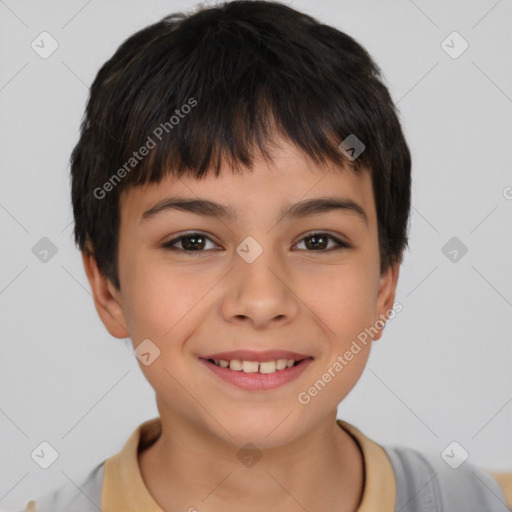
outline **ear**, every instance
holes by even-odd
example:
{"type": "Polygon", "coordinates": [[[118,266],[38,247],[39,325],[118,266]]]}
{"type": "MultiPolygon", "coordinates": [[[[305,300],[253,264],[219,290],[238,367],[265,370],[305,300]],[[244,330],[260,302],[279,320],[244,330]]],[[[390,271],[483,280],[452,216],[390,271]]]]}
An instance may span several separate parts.
{"type": "Polygon", "coordinates": [[[116,338],[125,338],[129,337],[129,333],[126,327],[126,322],[123,308],[122,308],[119,291],[115,288],[111,281],[100,272],[93,252],[85,248],[82,252],[82,259],[85,271],[89,282],[97,312],[99,316],[109,333],[116,338]]]}
{"type": "Polygon", "coordinates": [[[389,317],[393,307],[398,279],[400,263],[395,263],[387,268],[387,269],[380,277],[376,308],[376,317],[374,320],[373,326],[378,329],[378,333],[373,338],[373,342],[381,338],[384,327],[384,323],[389,317]]]}

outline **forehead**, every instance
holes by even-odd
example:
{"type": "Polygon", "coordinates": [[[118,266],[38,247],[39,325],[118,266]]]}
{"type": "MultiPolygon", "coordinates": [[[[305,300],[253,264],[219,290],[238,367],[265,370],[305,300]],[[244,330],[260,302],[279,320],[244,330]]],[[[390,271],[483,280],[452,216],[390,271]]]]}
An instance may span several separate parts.
{"type": "Polygon", "coordinates": [[[229,211],[236,214],[238,220],[248,219],[264,212],[275,215],[286,205],[312,198],[329,197],[351,200],[363,208],[370,223],[375,221],[375,207],[370,172],[363,166],[358,174],[349,166],[340,167],[330,163],[319,164],[286,141],[281,140],[272,153],[272,161],[266,161],[260,153],[255,155],[252,170],[243,169],[238,173],[224,162],[218,177],[211,171],[200,179],[188,174],[178,178],[170,173],[157,183],[152,183],[125,189],[121,195],[120,202],[121,218],[128,222],[139,222],[148,210],[167,198],[207,199],[226,206],[229,211]]]}

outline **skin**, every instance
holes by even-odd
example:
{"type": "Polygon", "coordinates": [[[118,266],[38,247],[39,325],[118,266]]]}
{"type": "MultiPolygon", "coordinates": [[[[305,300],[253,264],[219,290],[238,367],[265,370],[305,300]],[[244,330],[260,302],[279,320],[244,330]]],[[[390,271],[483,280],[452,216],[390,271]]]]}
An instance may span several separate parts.
{"type": "MultiPolygon", "coordinates": [[[[162,182],[124,190],[120,200],[119,276],[122,289],[118,290],[99,273],[94,257],[82,256],[100,319],[115,338],[131,338],[134,348],[149,337],[161,353],[149,366],[138,364],[154,390],[164,432],[157,441],[138,456],[143,480],[157,503],[164,511],[197,509],[212,512],[228,511],[233,503],[245,511],[277,510],[318,512],[326,510],[356,511],[364,489],[364,462],[357,442],[335,423],[338,403],[353,389],[367,363],[372,339],[306,406],[297,401],[298,393],[308,390],[365,329],[374,325],[380,315],[389,316],[394,300],[399,271],[398,263],[380,274],[376,210],[369,173],[316,164],[284,140],[278,139],[272,163],[257,155],[253,173],[234,174],[225,166],[217,179],[213,174],[204,179],[166,177],[162,182]],[[200,362],[198,356],[243,348],[255,350],[284,349],[312,355],[314,360],[299,378],[275,390],[248,392],[221,380],[200,362]],[[191,198],[201,197],[232,206],[238,212],[234,222],[173,210],[165,211],[144,222],[140,220],[144,212],[169,195],[191,198]],[[277,222],[281,206],[317,197],[346,197],[358,203],[367,213],[368,223],[349,210],[338,210],[277,222]],[[162,244],[195,229],[206,235],[195,252],[163,248],[162,244]],[[236,247],[249,235],[263,247],[263,253],[250,265],[237,254],[236,247]],[[253,467],[245,467],[236,456],[239,449],[249,442],[257,446],[263,456],[253,467]],[[319,249],[311,248],[310,231],[326,232],[352,246],[331,251],[338,244],[325,238],[319,249]]],[[[381,338],[381,329],[372,341],[381,338]]]]}

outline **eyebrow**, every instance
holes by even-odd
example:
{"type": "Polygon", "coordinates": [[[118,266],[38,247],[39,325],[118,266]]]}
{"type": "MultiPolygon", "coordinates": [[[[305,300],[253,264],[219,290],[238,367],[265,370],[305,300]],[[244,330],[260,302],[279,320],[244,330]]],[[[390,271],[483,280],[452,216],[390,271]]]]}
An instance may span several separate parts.
{"type": "MultiPolygon", "coordinates": [[[[160,201],[148,210],[143,213],[141,221],[146,221],[164,211],[173,210],[177,210],[204,216],[216,218],[221,218],[232,221],[236,219],[236,211],[230,206],[218,203],[205,199],[180,198],[176,197],[169,197],[160,201]]],[[[331,211],[338,210],[354,213],[368,225],[368,217],[365,211],[359,204],[352,200],[347,198],[327,197],[319,197],[321,198],[308,199],[283,207],[280,213],[279,221],[288,216],[295,218],[302,218],[311,215],[315,215],[331,211]]]]}

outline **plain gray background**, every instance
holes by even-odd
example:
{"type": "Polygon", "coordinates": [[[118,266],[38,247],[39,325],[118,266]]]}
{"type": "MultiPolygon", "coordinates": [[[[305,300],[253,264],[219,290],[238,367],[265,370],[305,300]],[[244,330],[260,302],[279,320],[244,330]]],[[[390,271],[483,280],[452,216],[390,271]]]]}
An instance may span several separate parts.
{"type": "MultiPolygon", "coordinates": [[[[364,45],[380,65],[398,108],[413,158],[413,207],[410,228],[410,248],[403,263],[396,299],[404,306],[375,345],[365,374],[340,407],[338,416],[352,423],[380,444],[398,444],[440,454],[454,440],[469,452],[469,461],[488,469],[512,471],[512,269],[512,119],[512,1],[359,1],[297,0],[288,3],[344,31],[364,45]],[[454,261],[445,246],[455,236],[468,252],[454,261]],[[470,45],[457,57],[464,44],[455,31],[470,45]]],[[[140,422],[157,415],[153,391],[141,373],[129,341],[112,339],[97,317],[79,254],[73,243],[68,160],[75,143],[90,84],[101,66],[128,35],[174,11],[194,9],[195,1],[29,1],[0,0],[0,90],[1,146],[0,229],[1,243],[0,290],[1,346],[0,367],[0,508],[19,508],[27,501],[71,480],[76,482],[103,459],[117,453],[140,422]],[[30,454],[45,440],[60,454],[55,463],[45,470],[35,463],[30,454]],[[46,30],[58,43],[58,49],[44,60],[30,46],[46,30]],[[42,237],[50,239],[58,251],[44,263],[31,250],[42,237]]]]}

